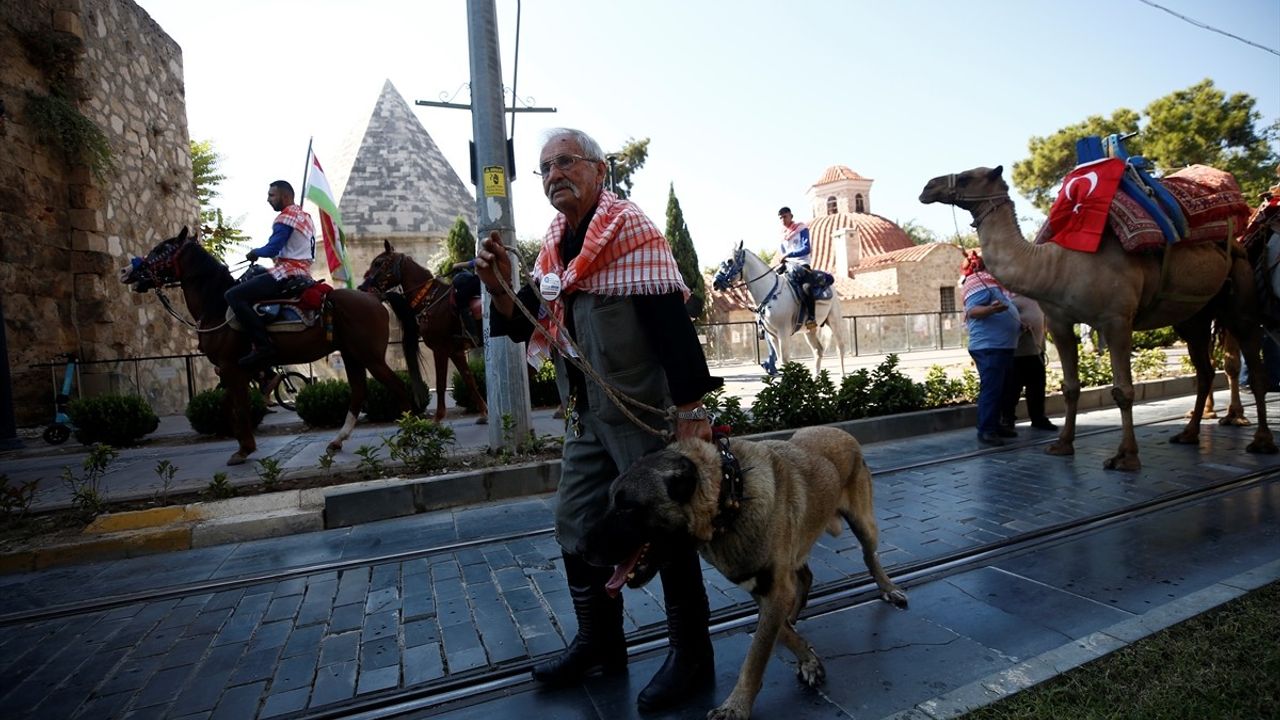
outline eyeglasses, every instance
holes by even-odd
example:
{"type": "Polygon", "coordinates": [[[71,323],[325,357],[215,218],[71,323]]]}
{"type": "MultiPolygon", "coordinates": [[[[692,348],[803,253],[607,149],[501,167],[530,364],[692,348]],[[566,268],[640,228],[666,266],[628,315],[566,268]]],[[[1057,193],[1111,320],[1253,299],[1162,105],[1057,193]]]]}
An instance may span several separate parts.
{"type": "Polygon", "coordinates": [[[549,174],[553,165],[562,171],[566,171],[579,161],[593,161],[593,159],[584,156],[573,154],[560,154],[549,160],[541,162],[538,170],[534,174],[545,177],[549,174]]]}

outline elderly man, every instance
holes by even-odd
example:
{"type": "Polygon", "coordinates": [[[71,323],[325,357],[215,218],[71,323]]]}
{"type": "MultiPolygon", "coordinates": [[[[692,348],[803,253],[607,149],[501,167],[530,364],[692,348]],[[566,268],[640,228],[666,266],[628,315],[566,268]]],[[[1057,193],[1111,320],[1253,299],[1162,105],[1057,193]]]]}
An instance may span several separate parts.
{"type": "MultiPolygon", "coordinates": [[[[595,567],[584,561],[580,544],[588,529],[607,511],[609,483],[637,458],[661,447],[664,441],[629,421],[594,382],[565,360],[569,335],[587,363],[618,390],[652,407],[678,407],[675,436],[710,438],[710,427],[700,398],[723,382],[711,375],[684,304],[689,294],[666,239],[637,206],[604,189],[607,168],[599,144],[580,130],[551,130],[542,149],[538,166],[545,194],[558,213],[546,235],[533,269],[533,284],[520,289],[517,299],[543,326],[540,333],[500,287],[497,277],[510,278],[511,261],[496,231],[485,240],[476,260],[477,272],[492,294],[491,337],[506,336],[516,342],[528,341],[530,358],[553,356],[567,423],[555,526],[578,624],[578,634],[564,653],[533,668],[535,678],[548,684],[577,684],[591,672],[623,672],[627,663],[622,597],[606,590],[612,569],[595,567]]],[[[671,648],[662,667],[637,698],[642,710],[670,707],[694,690],[714,684],[713,652],[708,632],[709,609],[697,553],[692,546],[679,550],[661,571],[671,648]]],[[[662,428],[666,419],[642,412],[641,419],[662,428]]]]}
{"type": "Polygon", "coordinates": [[[251,351],[239,360],[241,367],[249,367],[270,365],[276,354],[263,320],[253,308],[255,303],[281,296],[289,279],[297,277],[311,279],[310,270],[315,255],[315,233],[313,221],[300,205],[294,204],[294,189],[288,181],[278,180],[269,185],[268,201],[273,210],[279,213],[274,221],[272,234],[265,246],[247,252],[246,259],[253,263],[260,257],[274,258],[274,265],[269,271],[240,282],[226,291],[225,299],[241,325],[249,335],[253,346],[251,351]]]}

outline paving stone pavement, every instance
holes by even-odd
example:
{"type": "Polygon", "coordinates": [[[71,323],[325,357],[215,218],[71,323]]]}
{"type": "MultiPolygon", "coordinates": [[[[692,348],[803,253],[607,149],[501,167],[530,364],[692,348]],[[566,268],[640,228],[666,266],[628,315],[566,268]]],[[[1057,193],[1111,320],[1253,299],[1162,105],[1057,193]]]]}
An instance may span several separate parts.
{"type": "MultiPolygon", "coordinates": [[[[545,533],[403,560],[273,579],[221,591],[131,604],[105,611],[0,628],[0,714],[9,718],[88,717],[272,717],[386,690],[472,674],[561,649],[577,630],[557,546],[550,534],[545,533]]],[[[885,568],[993,542],[1259,468],[1280,467],[1280,457],[1245,454],[1253,430],[1205,424],[1199,449],[1165,442],[1183,423],[1173,419],[1137,430],[1145,470],[1123,475],[1100,469],[1119,441],[1117,432],[1085,435],[1119,423],[1115,409],[1082,414],[1074,459],[1049,457],[1036,445],[893,472],[886,469],[977,449],[971,429],[870,445],[865,450],[876,480],[876,503],[885,568]]],[[[0,578],[0,614],[207,579],[276,573],[331,560],[350,559],[550,527],[553,502],[544,497],[429,514],[298,536],[0,578]]],[[[847,533],[819,541],[811,564],[817,584],[865,573],[857,541],[847,533]]],[[[627,632],[659,626],[665,620],[659,582],[625,596],[627,632]]],[[[713,611],[748,600],[745,593],[708,567],[705,576],[713,611]]],[[[1188,406],[1188,398],[1177,398],[1135,407],[1135,421],[1175,416],[1188,406]]],[[[1042,444],[1053,436],[1023,427],[1019,441],[1042,444]]]]}

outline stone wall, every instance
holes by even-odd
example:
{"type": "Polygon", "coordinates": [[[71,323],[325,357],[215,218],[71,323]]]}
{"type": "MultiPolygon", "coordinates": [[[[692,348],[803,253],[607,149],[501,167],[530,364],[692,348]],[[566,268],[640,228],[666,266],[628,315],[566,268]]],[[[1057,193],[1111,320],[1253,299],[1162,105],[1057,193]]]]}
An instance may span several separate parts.
{"type": "MultiPolygon", "coordinates": [[[[49,369],[30,367],[67,351],[83,358],[81,393],[140,391],[160,413],[180,411],[186,404],[185,364],[180,361],[93,364],[121,358],[194,352],[195,337],[166,314],[154,295],[136,296],[116,280],[116,269],[198,219],[189,154],[181,49],[142,9],[128,0],[28,0],[6,6],[7,23],[0,24],[0,97],[6,110],[0,122],[0,269],[15,411],[20,426],[47,421],[53,414],[49,369]],[[69,157],[27,114],[31,99],[61,92],[106,135],[113,165],[98,176],[80,159],[69,157]],[[31,43],[51,40],[73,50],[65,73],[30,50],[31,43]]],[[[197,389],[210,383],[207,363],[196,363],[197,389]]]]}

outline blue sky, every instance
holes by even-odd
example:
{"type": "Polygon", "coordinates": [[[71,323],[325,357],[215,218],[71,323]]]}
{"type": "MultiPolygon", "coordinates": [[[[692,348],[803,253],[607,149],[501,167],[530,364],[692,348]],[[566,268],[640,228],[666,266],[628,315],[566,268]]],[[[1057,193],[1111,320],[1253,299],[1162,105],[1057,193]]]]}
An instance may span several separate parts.
{"type": "MultiPolygon", "coordinates": [[[[777,207],[790,204],[804,220],[809,216],[806,192],[829,165],[842,164],[873,180],[870,211],[898,222],[914,221],[943,236],[967,229],[968,215],[917,203],[918,193],[930,177],[982,165],[1010,165],[1027,157],[1028,139],[1125,106],[1140,112],[1150,101],[1208,78],[1226,92],[1253,96],[1266,124],[1280,118],[1280,56],[1190,24],[1138,0],[967,0],[737,2],[534,0],[523,4],[517,93],[532,104],[558,107],[557,114],[519,114],[515,124],[517,176],[512,198],[518,237],[541,237],[553,214],[532,171],[543,131],[556,125],[582,128],[612,150],[631,138],[651,137],[649,161],[636,176],[633,198],[663,227],[669,183],[674,185],[703,266],[716,265],[739,239],[755,249],[777,244],[777,207]]],[[[455,95],[466,103],[469,74],[465,1],[224,0],[213,5],[182,0],[136,0],[183,48],[189,128],[192,138],[212,140],[224,157],[220,206],[257,241],[265,241],[273,214],[265,202],[267,182],[278,177],[300,182],[308,137],[329,165],[349,132],[366,119],[386,78],[410,101],[455,95]]],[[[1275,0],[1157,0],[1171,10],[1275,50],[1280,50],[1280,3],[1275,0]]],[[[465,111],[416,108],[417,116],[465,181],[471,120],[465,111]]],[[[511,84],[517,1],[496,0],[505,80],[511,84]]],[[[1040,220],[1028,201],[1015,196],[1019,215],[1040,220]]]]}

